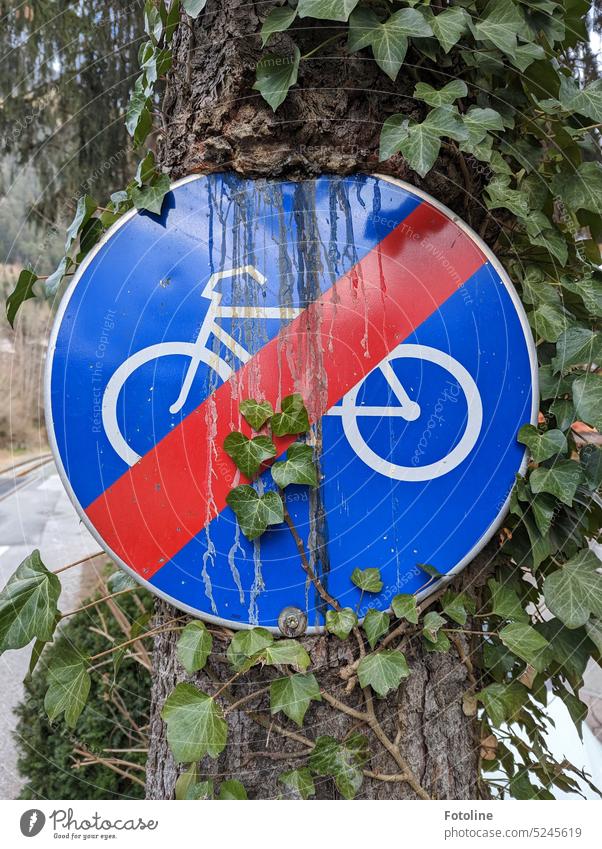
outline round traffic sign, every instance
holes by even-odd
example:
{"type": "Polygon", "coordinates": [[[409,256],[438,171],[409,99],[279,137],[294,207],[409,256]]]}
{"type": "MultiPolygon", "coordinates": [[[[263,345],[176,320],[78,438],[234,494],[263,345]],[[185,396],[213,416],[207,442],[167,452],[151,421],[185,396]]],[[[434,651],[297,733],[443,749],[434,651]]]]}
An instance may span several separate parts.
{"type": "MultiPolygon", "coordinates": [[[[222,442],[232,430],[242,429],[238,402],[250,397],[277,405],[287,395],[300,392],[308,408],[320,477],[320,487],[289,486],[286,503],[312,564],[330,594],[344,607],[387,609],[394,594],[432,592],[424,563],[448,577],[468,563],[493,534],[505,511],[516,473],[524,467],[524,450],[515,437],[522,424],[536,421],[536,359],[530,331],[516,292],[498,262],[481,240],[451,212],[413,187],[389,178],[359,175],[302,182],[252,181],[227,174],[189,178],[173,185],[160,216],[132,211],[117,223],[79,268],[60,306],[49,349],[46,389],[47,425],[60,474],[82,518],[109,554],[155,593],[198,616],[234,627],[258,625],[276,629],[285,608],[297,609],[310,630],[323,625],[324,606],[301,566],[295,541],[286,525],[273,525],[253,543],[246,539],[225,499],[240,477],[222,442]],[[350,578],[355,568],[378,567],[384,584],[381,592],[362,594],[350,578]]],[[[275,486],[267,469],[254,485],[261,491],[275,486]]]]}

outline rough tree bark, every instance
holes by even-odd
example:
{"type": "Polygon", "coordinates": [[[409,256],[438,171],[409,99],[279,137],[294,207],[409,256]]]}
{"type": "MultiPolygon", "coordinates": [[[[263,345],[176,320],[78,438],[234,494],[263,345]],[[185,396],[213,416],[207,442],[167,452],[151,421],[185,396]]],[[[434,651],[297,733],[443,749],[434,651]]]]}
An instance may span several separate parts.
{"type": "MultiPolygon", "coordinates": [[[[488,222],[480,199],[483,175],[453,147],[444,148],[441,158],[425,180],[418,179],[399,156],[379,164],[378,147],[381,124],[389,114],[401,111],[421,119],[421,106],[410,96],[418,79],[434,82],[424,70],[413,67],[411,52],[396,84],[391,83],[364,52],[350,58],[343,48],[344,35],[301,65],[298,85],[275,114],[252,88],[260,49],[259,28],[271,5],[244,0],[210,0],[200,19],[180,26],[174,40],[174,61],[163,105],[164,126],[158,141],[160,160],[174,179],[190,173],[233,170],[247,177],[281,177],[301,179],[324,173],[378,172],[391,174],[419,186],[459,213],[486,236],[488,222]]],[[[475,798],[478,794],[478,730],[474,719],[463,714],[462,698],[478,671],[473,646],[462,636],[453,650],[445,654],[425,653],[419,638],[404,647],[412,674],[395,695],[373,702],[377,717],[426,794],[438,798],[475,798]]],[[[274,798],[284,792],[277,775],[300,764],[308,749],[287,720],[269,722],[268,698],[267,694],[228,714],[229,746],[216,762],[206,759],[200,765],[204,777],[240,778],[252,798],[274,798]],[[248,715],[261,709],[264,726],[248,715]]],[[[159,710],[175,684],[186,677],[175,658],[176,633],[165,633],[155,639],[147,788],[147,799],[172,798],[178,770],[169,751],[159,710]]],[[[319,681],[333,694],[342,694],[346,685],[340,674],[358,647],[328,636],[303,638],[319,681]]],[[[341,740],[358,722],[324,702],[311,705],[300,736],[312,738],[327,733],[341,740]]],[[[415,798],[420,791],[406,782],[380,780],[367,776],[361,791],[361,798],[415,798]]],[[[478,594],[489,573],[496,546],[492,542],[455,583],[478,594]]],[[[192,679],[209,693],[230,676],[218,639],[206,669],[192,679]]],[[[306,21],[295,36],[303,55],[338,32],[335,28],[306,21]]],[[[366,768],[373,773],[391,774],[403,771],[398,759],[373,741],[375,754],[366,768]]],[[[233,701],[266,684],[263,671],[254,670],[232,688],[233,701]]],[[[157,602],[156,625],[171,619],[178,613],[166,603],[157,602]]],[[[318,799],[337,796],[333,783],[328,778],[317,782],[318,799]]],[[[281,34],[270,43],[270,50],[285,54],[291,39],[281,34]]],[[[366,708],[358,685],[346,701],[360,711],[366,708]]]]}

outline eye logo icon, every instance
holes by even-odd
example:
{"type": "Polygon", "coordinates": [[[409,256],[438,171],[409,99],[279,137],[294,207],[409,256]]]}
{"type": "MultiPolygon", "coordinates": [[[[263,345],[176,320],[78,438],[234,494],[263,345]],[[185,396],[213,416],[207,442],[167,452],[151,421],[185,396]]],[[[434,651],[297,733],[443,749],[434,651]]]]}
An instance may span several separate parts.
{"type": "Polygon", "coordinates": [[[20,820],[20,828],[23,835],[27,837],[32,837],[38,835],[44,826],[46,818],[43,812],[38,809],[30,809],[23,813],[20,820]]]}

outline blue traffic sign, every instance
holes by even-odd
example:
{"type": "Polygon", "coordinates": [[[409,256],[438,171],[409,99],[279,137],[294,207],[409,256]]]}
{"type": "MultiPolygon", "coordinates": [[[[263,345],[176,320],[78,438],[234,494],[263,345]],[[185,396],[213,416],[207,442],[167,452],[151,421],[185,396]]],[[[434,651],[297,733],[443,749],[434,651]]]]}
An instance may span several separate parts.
{"type": "MultiPolygon", "coordinates": [[[[468,563],[493,535],[505,512],[513,483],[526,458],[516,435],[523,424],[536,421],[536,359],[529,327],[515,290],[492,253],[467,226],[433,199],[400,181],[375,176],[324,177],[308,182],[252,181],[228,174],[189,178],[172,186],[160,215],[134,211],[122,217],[80,267],[63,299],[52,335],[47,366],[46,414],[52,447],[62,478],[84,522],[112,557],[152,591],[197,616],[236,628],[257,625],[276,629],[281,611],[290,606],[305,612],[310,630],[323,626],[325,607],[303,569],[288,526],[275,524],[253,543],[246,539],[225,499],[240,477],[222,445],[226,434],[242,427],[237,404],[246,396],[269,401],[276,407],[284,396],[300,391],[308,407],[320,476],[318,489],[292,485],[286,491],[287,506],[315,569],[330,594],[344,607],[386,609],[395,594],[432,592],[423,563],[450,577],[468,563]],[[363,596],[350,577],[355,568],[379,568],[384,589],[363,596]]],[[[267,469],[255,484],[260,491],[275,487],[267,469]]]]}

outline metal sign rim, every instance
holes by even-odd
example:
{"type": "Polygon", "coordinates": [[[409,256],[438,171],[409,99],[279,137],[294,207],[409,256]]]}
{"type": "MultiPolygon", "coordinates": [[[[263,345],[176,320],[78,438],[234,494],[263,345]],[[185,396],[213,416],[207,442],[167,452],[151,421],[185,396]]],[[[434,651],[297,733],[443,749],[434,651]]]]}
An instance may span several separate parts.
{"type": "MultiPolygon", "coordinates": [[[[144,579],[114,553],[99,534],[82,507],[69,481],[59,452],[55,434],[51,400],[51,387],[52,367],[58,334],[70,300],[81,278],[98,253],[120,228],[140,212],[133,208],[115,222],[85,258],[75,273],[64,294],[57,310],[48,344],[44,373],[44,406],[46,427],[51,451],[61,481],[81,521],[106,554],[139,584],[154,595],[195,618],[216,625],[238,630],[248,630],[258,626],[201,612],[160,590],[149,581],[144,579]]],[[[468,235],[480,249],[497,272],[512,301],[519,319],[527,347],[531,369],[532,403],[530,424],[537,425],[539,391],[536,349],[524,307],[509,276],[496,256],[475,231],[461,218],[446,206],[427,193],[404,181],[391,176],[375,173],[366,175],[392,184],[418,197],[438,210],[468,235]]],[[[509,493],[496,517],[484,533],[460,562],[453,567],[445,576],[417,594],[416,599],[420,601],[451,582],[484,548],[499,528],[508,511],[511,494],[509,493]]],[[[193,174],[173,182],[170,186],[171,191],[196,180],[205,179],[207,175],[193,174]]],[[[326,629],[324,625],[307,626],[306,634],[321,634],[326,629]]],[[[527,465],[527,448],[517,474],[523,474],[527,465]]],[[[275,634],[281,634],[278,626],[260,626],[275,634]]]]}

